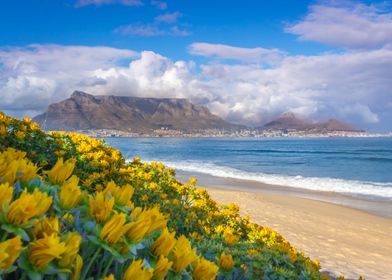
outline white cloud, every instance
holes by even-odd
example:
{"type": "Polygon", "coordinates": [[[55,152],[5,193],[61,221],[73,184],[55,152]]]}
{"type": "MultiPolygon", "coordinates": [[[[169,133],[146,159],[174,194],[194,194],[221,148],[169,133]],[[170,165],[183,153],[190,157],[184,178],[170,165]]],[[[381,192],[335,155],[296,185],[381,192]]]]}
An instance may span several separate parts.
{"type": "Polygon", "coordinates": [[[75,5],[77,7],[81,7],[90,5],[94,5],[99,6],[111,4],[119,4],[129,6],[142,6],[143,4],[144,3],[140,0],[78,0],[75,5]]]}
{"type": "Polygon", "coordinates": [[[158,26],[150,24],[145,24],[139,23],[137,24],[132,24],[121,26],[115,29],[114,32],[123,35],[144,36],[144,37],[159,36],[166,35],[166,31],[159,29],[158,26]]]}
{"type": "Polygon", "coordinates": [[[31,110],[35,111],[44,109],[49,102],[58,101],[66,97],[79,85],[87,82],[91,85],[95,83],[100,84],[104,83],[90,74],[99,67],[108,68],[125,59],[129,60],[138,55],[135,51],[105,47],[68,46],[50,45],[31,45],[24,48],[4,48],[0,49],[0,92],[1,96],[0,105],[0,110],[31,110]]]}
{"type": "Polygon", "coordinates": [[[364,122],[369,123],[375,123],[379,122],[379,118],[377,114],[373,113],[369,108],[368,106],[362,104],[356,103],[353,105],[345,105],[345,106],[341,108],[341,112],[345,115],[356,115],[361,117],[364,122]]]}
{"type": "Polygon", "coordinates": [[[203,56],[208,57],[215,57],[223,59],[228,59],[248,62],[259,63],[265,61],[270,62],[274,62],[278,60],[283,56],[283,52],[277,49],[253,48],[245,48],[237,47],[221,44],[215,44],[200,42],[190,44],[189,51],[191,54],[203,56]]]}
{"type": "Polygon", "coordinates": [[[152,0],[150,3],[158,9],[162,10],[166,10],[168,7],[168,6],[167,2],[163,1],[156,0],[152,0]]]}
{"type": "Polygon", "coordinates": [[[386,12],[379,7],[373,5],[355,4],[357,5],[335,6],[317,5],[311,6],[308,15],[301,21],[285,28],[287,32],[298,35],[300,40],[313,41],[324,43],[333,46],[354,49],[369,49],[380,48],[392,44],[392,13],[386,12]]]}
{"type": "Polygon", "coordinates": [[[191,34],[190,32],[182,29],[177,24],[178,19],[183,15],[179,12],[172,13],[168,13],[160,15],[154,18],[154,21],[150,23],[141,23],[143,22],[134,23],[117,27],[113,32],[119,34],[126,36],[141,36],[145,37],[160,36],[187,36],[191,34]]]}
{"type": "Polygon", "coordinates": [[[181,29],[177,26],[166,27],[162,27],[156,24],[146,24],[139,23],[135,24],[132,24],[121,26],[115,29],[114,32],[125,36],[141,36],[145,37],[160,36],[186,36],[190,35],[190,32],[181,29]]]}
{"type": "Polygon", "coordinates": [[[163,23],[161,22],[168,23],[174,23],[183,15],[179,12],[174,12],[172,13],[168,13],[160,15],[156,17],[155,16],[155,21],[159,23],[163,23]]]}
{"type": "Polygon", "coordinates": [[[265,68],[260,64],[206,64],[197,66],[194,62],[181,60],[175,61],[150,51],[145,51],[138,54],[132,51],[98,47],[30,46],[26,48],[13,48],[0,50],[0,110],[16,111],[27,110],[34,111],[45,110],[48,103],[66,98],[75,89],[83,90],[94,94],[105,94],[159,97],[182,97],[207,106],[215,113],[231,121],[255,125],[261,124],[281,113],[289,110],[303,114],[315,119],[338,118],[365,128],[377,127],[392,130],[392,114],[390,108],[392,98],[390,73],[392,72],[392,50],[386,49],[314,56],[285,56],[275,65],[265,68]],[[118,61],[133,58],[128,65],[118,61]]]}

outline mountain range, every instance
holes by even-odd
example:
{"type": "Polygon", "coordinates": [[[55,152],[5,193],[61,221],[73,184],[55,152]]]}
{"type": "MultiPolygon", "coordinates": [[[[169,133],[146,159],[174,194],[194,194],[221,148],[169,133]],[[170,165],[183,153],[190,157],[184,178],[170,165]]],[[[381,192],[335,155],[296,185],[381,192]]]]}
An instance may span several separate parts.
{"type": "MultiPolygon", "coordinates": [[[[144,132],[164,127],[170,129],[188,131],[211,129],[240,130],[247,127],[228,122],[213,114],[205,107],[201,105],[195,105],[186,99],[170,98],[150,98],[119,96],[96,96],[80,91],[74,91],[69,98],[60,102],[51,104],[46,112],[35,117],[34,121],[38,122],[45,130],[84,130],[107,129],[127,131],[144,132]]],[[[323,122],[312,122],[297,116],[291,112],[286,112],[274,120],[267,123],[257,130],[285,130],[314,131],[320,132],[339,131],[359,132],[360,130],[350,125],[335,119],[330,119],[323,122]]]]}
{"type": "Polygon", "coordinates": [[[47,112],[35,117],[34,121],[40,123],[43,128],[49,130],[65,130],[110,129],[128,131],[144,131],[150,129],[157,129],[162,127],[181,130],[215,129],[238,129],[242,126],[232,124],[213,114],[204,106],[193,104],[186,99],[166,98],[148,98],[117,96],[96,96],[80,91],[74,91],[72,95],[67,99],[60,102],[49,105],[47,112]]]}
{"type": "Polygon", "coordinates": [[[326,121],[316,122],[312,122],[303,118],[297,116],[291,112],[286,112],[274,120],[265,124],[261,129],[280,130],[286,129],[299,130],[311,130],[320,132],[337,131],[357,132],[361,132],[361,130],[341,121],[334,119],[330,119],[326,121]]]}

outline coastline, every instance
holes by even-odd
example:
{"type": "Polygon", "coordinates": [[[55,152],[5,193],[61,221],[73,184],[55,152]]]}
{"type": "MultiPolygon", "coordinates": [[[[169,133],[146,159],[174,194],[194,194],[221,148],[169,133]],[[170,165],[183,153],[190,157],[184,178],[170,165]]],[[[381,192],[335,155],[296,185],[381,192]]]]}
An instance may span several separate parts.
{"type": "Polygon", "coordinates": [[[179,180],[184,182],[188,180],[189,177],[194,177],[198,179],[198,186],[202,186],[208,188],[212,188],[224,190],[257,193],[267,193],[292,197],[310,199],[316,201],[324,202],[362,211],[377,216],[392,219],[392,201],[383,201],[368,199],[364,197],[356,197],[335,192],[316,191],[308,189],[262,183],[257,181],[240,179],[218,177],[207,174],[196,172],[191,172],[179,170],[176,170],[176,176],[179,180]]]}
{"type": "Polygon", "coordinates": [[[250,216],[252,221],[262,225],[266,225],[279,232],[301,251],[313,259],[318,259],[324,270],[336,276],[344,275],[350,279],[358,279],[359,274],[368,279],[392,279],[392,216],[392,203],[359,199],[338,194],[312,191],[281,186],[273,186],[251,181],[216,177],[200,173],[177,171],[176,177],[181,181],[186,181],[190,177],[195,177],[199,180],[197,186],[206,188],[214,200],[224,204],[233,202],[239,205],[242,214],[250,216]]]}

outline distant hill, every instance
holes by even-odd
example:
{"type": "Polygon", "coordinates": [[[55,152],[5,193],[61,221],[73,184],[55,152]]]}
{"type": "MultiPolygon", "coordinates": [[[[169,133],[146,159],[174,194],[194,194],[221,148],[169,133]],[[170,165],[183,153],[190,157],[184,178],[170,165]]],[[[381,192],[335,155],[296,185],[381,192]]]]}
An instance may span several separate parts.
{"type": "Polygon", "coordinates": [[[35,117],[34,120],[41,124],[44,129],[53,130],[74,130],[97,129],[111,129],[127,131],[131,130],[140,131],[165,127],[173,129],[189,130],[206,129],[237,129],[242,127],[226,122],[221,118],[213,114],[204,106],[192,104],[188,99],[165,98],[148,98],[117,96],[96,96],[80,91],[75,91],[70,98],[60,102],[49,105],[47,112],[35,117]]]}
{"type": "Polygon", "coordinates": [[[290,112],[286,112],[273,121],[267,123],[262,127],[265,129],[292,129],[301,130],[306,129],[309,127],[310,123],[303,119],[296,116],[294,113],[290,112]]]}
{"type": "Polygon", "coordinates": [[[348,131],[357,132],[364,131],[351,125],[335,119],[329,119],[328,121],[316,123],[313,127],[313,129],[319,130],[322,131],[324,130],[329,131],[348,131]]]}
{"type": "Polygon", "coordinates": [[[262,127],[262,129],[281,130],[285,129],[302,130],[312,130],[320,132],[337,131],[359,132],[364,131],[354,127],[348,124],[338,120],[334,119],[330,119],[326,121],[313,123],[303,118],[297,116],[291,112],[286,112],[273,121],[269,122],[262,127]]]}

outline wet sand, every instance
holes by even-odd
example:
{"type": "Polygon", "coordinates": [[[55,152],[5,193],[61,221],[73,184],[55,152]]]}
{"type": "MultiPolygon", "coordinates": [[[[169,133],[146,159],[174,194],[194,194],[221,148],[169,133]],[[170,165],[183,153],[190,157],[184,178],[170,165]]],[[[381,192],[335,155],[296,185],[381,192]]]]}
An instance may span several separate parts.
{"type": "MultiPolygon", "coordinates": [[[[198,186],[206,187],[213,199],[224,204],[233,202],[239,205],[242,214],[250,216],[253,222],[273,228],[285,237],[293,245],[313,259],[318,259],[324,270],[338,276],[343,275],[349,279],[358,279],[359,274],[368,279],[392,279],[392,219],[387,217],[392,217],[392,202],[376,202],[342,196],[337,194],[323,193],[267,185],[257,182],[227,179],[199,174],[191,174],[199,179],[198,186]]],[[[180,172],[177,177],[182,181],[189,177],[190,173],[180,172]]]]}

